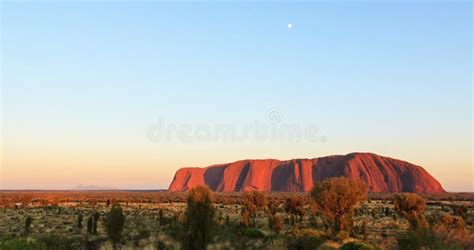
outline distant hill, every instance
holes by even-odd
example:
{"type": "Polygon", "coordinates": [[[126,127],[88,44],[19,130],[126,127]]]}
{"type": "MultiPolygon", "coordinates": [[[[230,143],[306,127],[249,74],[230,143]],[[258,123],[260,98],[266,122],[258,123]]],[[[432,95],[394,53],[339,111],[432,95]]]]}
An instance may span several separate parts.
{"type": "Polygon", "coordinates": [[[91,190],[89,191],[98,190],[119,190],[116,188],[110,187],[106,187],[91,185],[83,185],[81,184],[77,186],[71,189],[71,190],[78,191],[84,191],[91,190]]]}
{"type": "Polygon", "coordinates": [[[226,164],[215,165],[204,168],[182,168],[177,171],[172,182],[169,187],[169,191],[185,191],[197,185],[206,185],[215,191],[227,192],[252,190],[261,191],[310,191],[314,183],[330,177],[343,176],[352,179],[356,179],[367,183],[371,192],[407,192],[430,193],[444,193],[445,191],[438,181],[429,174],[426,170],[419,166],[403,161],[370,153],[350,153],[352,154],[330,156],[311,159],[298,159],[282,161],[272,159],[262,160],[244,160],[226,164]]]}

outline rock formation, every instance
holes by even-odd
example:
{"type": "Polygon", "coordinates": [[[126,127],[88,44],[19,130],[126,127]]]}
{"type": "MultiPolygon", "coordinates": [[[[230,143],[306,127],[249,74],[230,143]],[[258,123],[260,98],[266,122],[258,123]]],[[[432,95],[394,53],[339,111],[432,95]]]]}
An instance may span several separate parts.
{"type": "Polygon", "coordinates": [[[272,159],[264,160],[243,160],[232,163],[215,165],[204,168],[182,168],[177,171],[168,191],[185,191],[197,185],[206,185],[215,191],[223,192],[244,191],[285,191],[294,192],[311,190],[314,183],[330,177],[343,176],[348,178],[360,180],[368,184],[370,192],[407,192],[430,193],[441,193],[445,192],[440,183],[421,167],[407,162],[370,153],[352,153],[347,155],[340,155],[323,157],[311,159],[298,159],[282,161],[272,159]]]}

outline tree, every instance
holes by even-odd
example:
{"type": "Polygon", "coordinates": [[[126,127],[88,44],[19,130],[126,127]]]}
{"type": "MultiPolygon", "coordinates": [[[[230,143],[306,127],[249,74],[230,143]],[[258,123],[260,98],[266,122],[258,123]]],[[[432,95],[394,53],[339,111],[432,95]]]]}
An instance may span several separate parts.
{"type": "Polygon", "coordinates": [[[121,240],[123,228],[125,223],[125,216],[121,207],[119,203],[115,203],[114,205],[113,203],[111,210],[107,213],[106,220],[106,230],[109,240],[111,240],[115,249],[117,243],[121,240]]]}
{"type": "Polygon", "coordinates": [[[269,199],[268,204],[268,212],[271,216],[275,216],[277,212],[278,207],[279,205],[275,198],[271,198],[273,199],[269,199]]]}
{"type": "Polygon", "coordinates": [[[25,234],[28,234],[30,232],[30,228],[32,223],[32,219],[31,216],[27,216],[26,220],[25,221],[25,234]]]}
{"type": "Polygon", "coordinates": [[[90,234],[94,233],[93,232],[93,217],[91,216],[89,216],[87,222],[87,232],[90,234]]]}
{"type": "Polygon", "coordinates": [[[394,195],[392,201],[395,207],[395,211],[401,216],[408,220],[412,229],[416,230],[420,228],[426,228],[428,225],[425,218],[423,214],[426,207],[426,202],[423,198],[416,194],[410,193],[403,193],[394,195]]]}
{"type": "Polygon", "coordinates": [[[250,225],[250,217],[249,213],[245,207],[243,207],[241,213],[242,221],[242,225],[246,227],[249,227],[250,225]]]}
{"type": "Polygon", "coordinates": [[[390,212],[389,207],[385,207],[385,208],[384,212],[386,217],[389,217],[390,216],[390,212]]]}
{"type": "MultiPolygon", "coordinates": [[[[273,198],[271,200],[270,198],[268,204],[268,208],[267,213],[268,211],[268,216],[269,228],[273,228],[274,224],[275,217],[277,212],[278,205],[277,201],[273,198]]],[[[281,218],[280,219],[281,221],[281,218]]]]}
{"type": "Polygon", "coordinates": [[[92,208],[96,208],[95,207],[97,204],[97,200],[94,198],[90,198],[89,201],[88,201],[92,208]]]}
{"type": "Polygon", "coordinates": [[[82,227],[83,215],[81,214],[79,214],[77,218],[77,227],[81,229],[82,227]]]}
{"type": "Polygon", "coordinates": [[[92,234],[97,235],[97,228],[100,216],[100,213],[96,211],[94,211],[93,216],[93,221],[92,234]]]}
{"type": "Polygon", "coordinates": [[[457,244],[464,247],[468,248],[468,246],[472,241],[465,227],[464,220],[459,216],[452,216],[447,213],[443,213],[440,217],[438,223],[434,226],[433,230],[437,237],[446,243],[451,244],[457,244]]]}
{"type": "Polygon", "coordinates": [[[368,237],[367,230],[367,223],[365,219],[364,219],[361,226],[361,232],[363,236],[363,239],[366,240],[367,240],[367,235],[368,237]]]}
{"type": "Polygon", "coordinates": [[[377,215],[377,212],[375,208],[372,208],[370,211],[371,215],[373,219],[376,219],[377,215]]]}
{"type": "Polygon", "coordinates": [[[158,250],[165,250],[166,248],[166,246],[164,242],[160,240],[158,240],[155,244],[155,249],[158,250]]]}
{"type": "Polygon", "coordinates": [[[184,224],[185,234],[183,240],[183,249],[205,250],[207,245],[211,241],[211,237],[210,233],[214,224],[213,219],[215,212],[213,205],[213,195],[207,186],[196,186],[189,191],[187,198],[187,206],[185,214],[186,218],[184,224]]]}
{"type": "Polygon", "coordinates": [[[288,197],[285,202],[285,210],[291,217],[291,221],[293,225],[295,224],[298,216],[303,217],[305,210],[304,205],[305,207],[305,202],[304,197],[295,195],[291,195],[293,196],[288,197]]]}
{"type": "Polygon", "coordinates": [[[274,230],[276,234],[279,234],[283,227],[283,220],[281,216],[278,215],[273,217],[272,229],[274,230]]]}
{"type": "Polygon", "coordinates": [[[464,205],[455,205],[451,208],[453,208],[453,214],[457,216],[459,216],[463,218],[463,220],[465,220],[467,219],[468,211],[468,207],[464,205]]]}
{"type": "Polygon", "coordinates": [[[354,212],[354,206],[367,199],[367,193],[368,189],[367,186],[359,181],[351,180],[344,177],[335,177],[333,178],[325,179],[324,181],[316,183],[311,192],[311,195],[317,204],[319,210],[326,221],[326,223],[332,224],[335,232],[339,232],[341,230],[351,230],[353,222],[352,220],[352,216],[354,212]]]}
{"type": "Polygon", "coordinates": [[[229,215],[226,215],[225,218],[225,225],[229,226],[230,224],[230,219],[229,215]]]}
{"type": "Polygon", "coordinates": [[[164,217],[163,209],[160,209],[159,212],[159,218],[160,226],[163,226],[164,224],[163,215],[164,217]]]}
{"type": "Polygon", "coordinates": [[[262,192],[246,192],[245,195],[244,204],[244,208],[246,212],[247,212],[250,219],[250,223],[252,227],[255,227],[256,223],[256,218],[259,217],[260,213],[264,211],[267,205],[267,198],[266,193],[262,192]]]}

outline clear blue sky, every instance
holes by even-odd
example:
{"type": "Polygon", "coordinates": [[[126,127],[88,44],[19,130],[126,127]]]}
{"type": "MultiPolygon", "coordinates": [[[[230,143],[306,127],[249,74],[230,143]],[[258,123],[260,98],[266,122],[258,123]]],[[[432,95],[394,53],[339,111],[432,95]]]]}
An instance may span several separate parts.
{"type": "Polygon", "coordinates": [[[472,130],[472,4],[468,2],[440,3],[252,3],[25,3],[3,2],[1,15],[3,136],[3,188],[66,188],[80,183],[131,188],[166,188],[177,168],[185,166],[201,166],[247,158],[279,158],[314,157],[358,151],[368,151],[409,161],[423,166],[450,191],[473,191],[472,130]],[[327,143],[234,144],[216,143],[198,144],[163,143],[153,144],[146,137],[146,127],[159,116],[172,123],[239,123],[265,119],[265,111],[277,107],[287,123],[316,124],[328,139],[327,143]],[[18,177],[22,173],[29,177],[34,170],[39,170],[40,178],[18,177]]]}

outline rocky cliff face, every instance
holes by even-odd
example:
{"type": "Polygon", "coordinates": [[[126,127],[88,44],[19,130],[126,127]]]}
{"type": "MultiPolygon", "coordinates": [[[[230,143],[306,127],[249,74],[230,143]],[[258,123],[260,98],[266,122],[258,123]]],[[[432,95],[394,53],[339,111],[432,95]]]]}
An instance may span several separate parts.
{"type": "Polygon", "coordinates": [[[215,165],[204,168],[184,168],[178,169],[168,191],[185,191],[197,185],[208,185],[212,190],[221,192],[242,191],[308,191],[312,188],[314,183],[330,177],[343,176],[352,179],[360,180],[368,184],[370,192],[404,192],[437,193],[445,192],[440,183],[421,167],[410,163],[369,153],[351,153],[353,154],[332,156],[310,159],[297,159],[285,161],[273,160],[244,160],[226,164],[215,165]]]}

